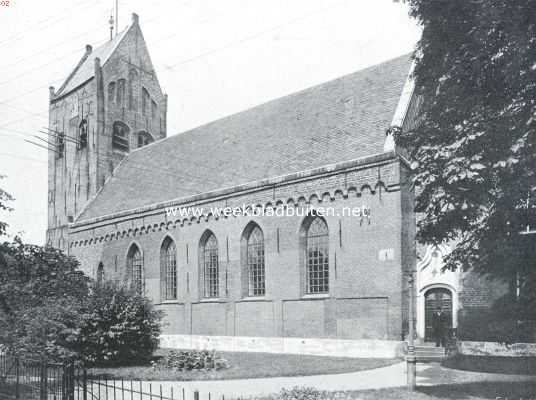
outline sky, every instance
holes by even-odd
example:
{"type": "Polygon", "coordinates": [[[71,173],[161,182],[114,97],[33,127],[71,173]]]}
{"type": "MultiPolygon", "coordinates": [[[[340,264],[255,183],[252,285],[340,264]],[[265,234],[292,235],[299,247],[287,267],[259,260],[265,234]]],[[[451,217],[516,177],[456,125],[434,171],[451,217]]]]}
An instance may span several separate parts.
{"type": "MultiPolygon", "coordinates": [[[[415,21],[409,18],[406,4],[391,0],[118,0],[119,31],[130,23],[132,12],[136,12],[159,80],[168,97],[168,136],[172,135],[271,100],[393,58],[412,51],[420,36],[420,30],[415,21]]],[[[44,245],[47,217],[47,150],[31,144],[24,140],[40,141],[32,137],[48,124],[48,86],[59,87],[84,53],[86,44],[97,46],[109,39],[109,18],[115,7],[115,0],[10,0],[9,5],[0,7],[0,175],[7,176],[0,181],[0,186],[15,197],[13,212],[0,212],[0,220],[9,222],[9,235],[20,235],[27,242],[44,245]]]]}

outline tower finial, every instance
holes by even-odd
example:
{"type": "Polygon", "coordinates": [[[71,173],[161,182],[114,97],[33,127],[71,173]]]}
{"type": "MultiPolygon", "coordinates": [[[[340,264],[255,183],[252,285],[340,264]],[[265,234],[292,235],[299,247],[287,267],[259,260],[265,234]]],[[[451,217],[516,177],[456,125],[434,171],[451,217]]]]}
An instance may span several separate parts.
{"type": "Polygon", "coordinates": [[[114,39],[113,38],[114,22],[115,22],[114,19],[113,14],[111,11],[110,17],[108,23],[109,21],[110,29],[110,40],[114,39]]]}

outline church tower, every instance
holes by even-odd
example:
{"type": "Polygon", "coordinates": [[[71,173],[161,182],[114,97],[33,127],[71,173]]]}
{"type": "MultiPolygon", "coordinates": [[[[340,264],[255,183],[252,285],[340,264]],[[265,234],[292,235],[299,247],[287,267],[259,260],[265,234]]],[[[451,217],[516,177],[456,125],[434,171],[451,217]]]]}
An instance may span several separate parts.
{"type": "Polygon", "coordinates": [[[50,88],[49,125],[48,129],[50,145],[48,163],[48,217],[47,244],[68,251],[68,227],[103,186],[121,160],[133,150],[166,137],[167,96],[162,92],[145,43],[137,14],[133,14],[131,24],[95,50],[88,44],[84,55],[59,89],[50,88]]]}

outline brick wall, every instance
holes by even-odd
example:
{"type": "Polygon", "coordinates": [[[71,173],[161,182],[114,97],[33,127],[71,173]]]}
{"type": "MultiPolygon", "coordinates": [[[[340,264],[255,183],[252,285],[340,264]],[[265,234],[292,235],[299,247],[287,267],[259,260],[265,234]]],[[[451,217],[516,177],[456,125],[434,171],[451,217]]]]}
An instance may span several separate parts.
{"type": "Polygon", "coordinates": [[[174,221],[165,216],[164,209],[72,228],[70,252],[80,260],[84,269],[94,277],[99,263],[104,262],[106,279],[123,281],[126,273],[126,254],[132,243],[136,243],[143,253],[146,293],[167,314],[165,334],[187,334],[225,336],[273,336],[339,338],[353,339],[364,338],[400,339],[402,322],[402,255],[410,251],[402,248],[401,194],[398,185],[398,161],[392,160],[378,167],[338,172],[285,183],[247,193],[230,195],[226,198],[205,202],[204,206],[217,205],[299,203],[333,207],[341,215],[343,207],[371,207],[371,218],[328,216],[330,295],[304,296],[299,234],[303,216],[275,217],[265,216],[253,218],[264,233],[266,276],[266,295],[261,299],[244,298],[241,255],[241,241],[243,230],[252,218],[242,217],[216,218],[212,216],[194,221],[174,221]],[[219,244],[220,298],[208,300],[202,299],[199,278],[199,239],[208,228],[214,233],[219,244]],[[160,299],[160,246],[167,236],[174,240],[177,248],[178,282],[178,301],[162,303],[160,299]],[[390,183],[389,188],[376,186],[379,171],[390,183]]]}

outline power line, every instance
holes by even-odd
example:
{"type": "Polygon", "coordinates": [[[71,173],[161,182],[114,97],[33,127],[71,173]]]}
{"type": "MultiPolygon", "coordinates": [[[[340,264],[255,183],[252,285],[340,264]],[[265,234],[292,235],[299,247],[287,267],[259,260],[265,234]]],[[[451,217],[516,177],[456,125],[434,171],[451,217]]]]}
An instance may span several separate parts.
{"type": "MultiPolygon", "coordinates": [[[[178,174],[174,171],[158,166],[149,167],[148,164],[143,164],[134,162],[133,160],[129,160],[129,166],[136,169],[141,170],[148,172],[156,172],[166,174],[175,178],[183,179],[185,174],[188,178],[189,177],[198,181],[209,181],[215,184],[219,184],[219,182],[208,179],[205,177],[201,177],[190,173],[182,172],[178,174]]],[[[32,138],[36,137],[36,135],[26,132],[18,131],[22,136],[26,136],[32,138]]],[[[33,142],[22,137],[21,139],[36,146],[41,147],[48,149],[42,145],[33,142]]],[[[72,141],[78,143],[77,141],[69,136],[64,134],[64,139],[67,141],[72,141]]],[[[100,162],[105,162],[104,160],[100,159],[98,151],[97,156],[100,162]]],[[[108,168],[111,167],[106,164],[101,166],[108,168]]],[[[52,150],[57,152],[57,150],[51,148],[47,150],[52,150]]],[[[6,136],[10,136],[12,135],[1,134],[6,136]]],[[[45,139],[39,138],[43,141],[45,139]]]]}
{"type": "Polygon", "coordinates": [[[310,13],[300,16],[268,29],[254,34],[250,36],[234,41],[230,42],[225,45],[205,52],[187,59],[178,62],[167,67],[167,69],[172,69],[180,65],[183,65],[193,61],[207,56],[215,53],[255,39],[268,33],[272,32],[288,25],[290,25],[307,18],[318,13],[323,12],[341,5],[348,0],[345,0],[337,4],[327,7],[320,8],[310,13]]]}
{"type": "Polygon", "coordinates": [[[41,160],[27,157],[17,155],[9,153],[0,153],[0,156],[6,156],[15,158],[20,159],[36,162],[46,164],[48,164],[48,161],[41,160]]]}
{"type": "MultiPolygon", "coordinates": [[[[65,16],[56,19],[49,24],[47,24],[39,29],[33,29],[27,28],[20,32],[0,42],[0,48],[6,45],[6,44],[16,42],[24,38],[24,33],[27,33],[28,31],[39,32],[43,30],[50,25],[54,24],[67,18],[70,18],[72,14],[72,10],[76,9],[81,4],[88,2],[87,6],[82,7],[82,9],[95,5],[95,1],[89,0],[81,0],[68,10],[65,10],[65,16]]],[[[58,16],[54,15],[41,20],[29,27],[33,27],[41,24],[58,16]]],[[[102,2],[102,0],[96,0],[97,3],[102,2]]]]}
{"type": "MultiPolygon", "coordinates": [[[[344,0],[336,5],[321,8],[307,14],[298,17],[263,31],[236,41],[233,41],[225,45],[215,49],[210,50],[179,62],[167,67],[167,69],[172,69],[177,67],[218,52],[257,38],[265,34],[307,18],[312,15],[319,13],[343,4],[348,0],[344,0]]],[[[167,40],[179,34],[175,33],[157,41],[157,43],[152,47],[157,47],[167,40]]],[[[19,75],[17,77],[23,76],[26,73],[32,72],[38,68],[34,68],[19,75]]],[[[12,98],[0,102],[2,104],[12,100],[12,98]]],[[[43,86],[29,92],[28,93],[41,89],[43,86]]],[[[45,66],[53,62],[53,61],[46,64],[40,66],[40,67],[45,66]]],[[[0,83],[0,85],[6,83],[5,81],[0,83]]],[[[23,95],[14,97],[20,97],[23,95]]],[[[7,124],[1,125],[6,126],[7,124]]]]}

